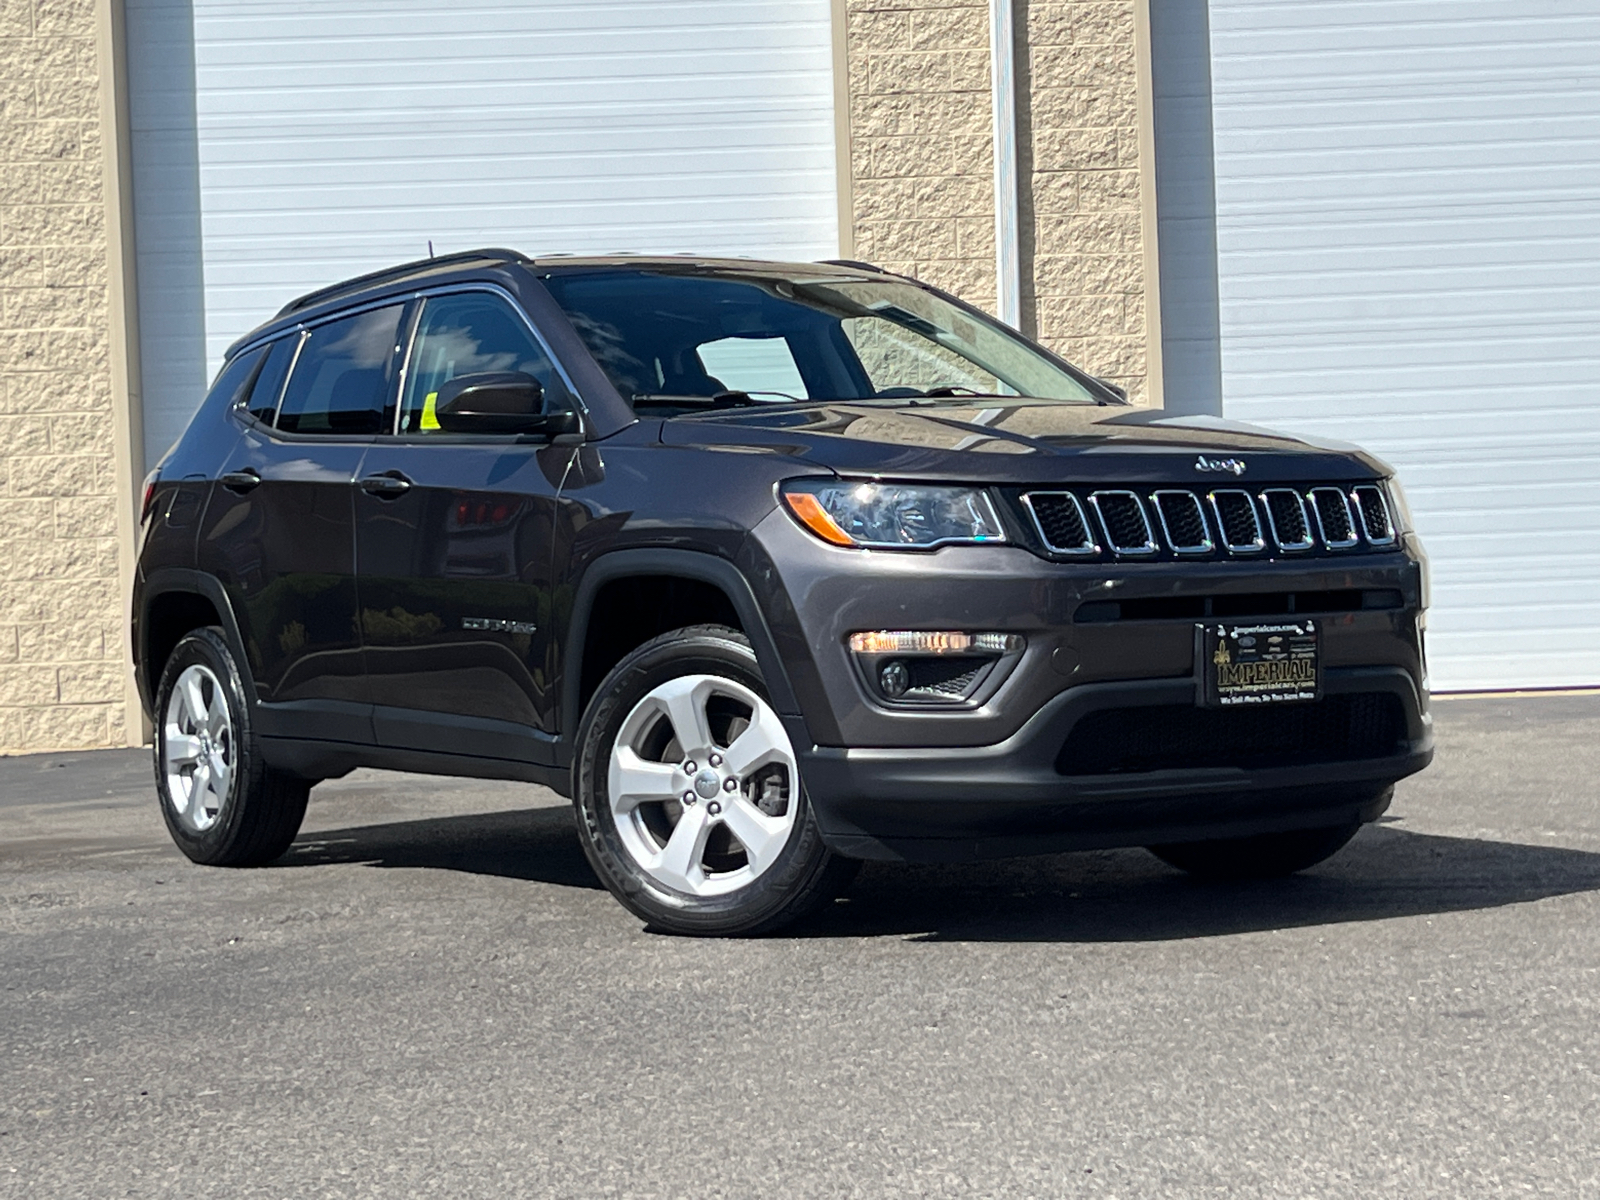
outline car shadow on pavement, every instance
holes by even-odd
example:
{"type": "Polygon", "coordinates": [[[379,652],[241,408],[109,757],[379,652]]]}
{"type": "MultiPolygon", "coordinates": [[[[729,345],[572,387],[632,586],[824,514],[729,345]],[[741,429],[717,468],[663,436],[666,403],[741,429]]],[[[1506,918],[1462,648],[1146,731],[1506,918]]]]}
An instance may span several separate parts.
{"type": "Polygon", "coordinates": [[[1321,866],[1285,879],[1236,883],[1205,882],[1179,873],[1140,850],[1093,852],[995,864],[877,868],[864,872],[846,900],[819,915],[805,932],[813,937],[899,934],[924,940],[1106,942],[1162,941],[1485,909],[1600,889],[1600,854],[1574,849],[1415,833],[1379,825],[1366,827],[1345,850],[1321,866]]]}
{"type": "Polygon", "coordinates": [[[272,865],[278,868],[347,863],[392,868],[434,868],[590,889],[602,887],[584,856],[574,828],[571,809],[563,806],[395,822],[300,834],[287,853],[272,865]]]}
{"type": "MultiPolygon", "coordinates": [[[[1141,850],[1098,851],[960,865],[867,864],[845,897],[780,937],[909,937],[921,940],[1106,942],[1171,940],[1485,909],[1600,889],[1600,854],[1567,848],[1417,833],[1381,824],[1365,828],[1344,851],[1316,869],[1283,880],[1229,884],[1200,882],[1169,868],[1141,850]]],[[[552,807],[388,823],[302,834],[275,867],[292,868],[341,863],[396,868],[444,869],[587,889],[600,887],[579,846],[568,807],[552,807]]]]}

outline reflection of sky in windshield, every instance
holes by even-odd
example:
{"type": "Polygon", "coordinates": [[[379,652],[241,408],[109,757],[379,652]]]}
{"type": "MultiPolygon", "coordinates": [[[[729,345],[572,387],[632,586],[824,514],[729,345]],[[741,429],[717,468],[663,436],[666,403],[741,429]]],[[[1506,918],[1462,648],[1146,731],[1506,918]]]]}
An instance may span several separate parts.
{"type": "Polygon", "coordinates": [[[977,394],[1024,395],[1056,400],[1094,401],[1097,395],[1024,339],[914,284],[890,280],[822,279],[618,268],[548,275],[545,283],[603,369],[624,397],[652,393],[708,398],[723,390],[786,393],[817,399],[897,400],[947,390],[977,394]],[[788,363],[760,343],[780,341],[787,345],[788,363]]]}

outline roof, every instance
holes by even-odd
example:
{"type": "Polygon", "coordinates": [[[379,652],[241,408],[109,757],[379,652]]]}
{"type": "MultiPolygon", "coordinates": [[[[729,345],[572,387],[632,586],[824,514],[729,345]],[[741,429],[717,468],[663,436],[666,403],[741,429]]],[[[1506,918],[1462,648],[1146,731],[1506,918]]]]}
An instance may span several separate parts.
{"type": "Polygon", "coordinates": [[[519,252],[502,248],[485,248],[415,260],[348,279],[305,294],[289,302],[275,316],[280,317],[315,306],[339,297],[382,285],[403,281],[408,277],[448,268],[464,267],[471,264],[501,265],[531,261],[519,252]]]}
{"type": "Polygon", "coordinates": [[[293,327],[299,315],[359,297],[366,292],[404,291],[407,284],[436,282],[431,276],[459,278],[464,271],[520,266],[540,273],[604,269],[642,269],[696,271],[758,275],[780,272],[788,276],[814,274],[820,278],[837,278],[840,273],[885,275],[882,269],[860,261],[833,260],[811,263],[690,255],[652,255],[620,253],[605,255],[547,255],[534,258],[507,248],[481,248],[407,262],[347,279],[298,297],[283,306],[274,317],[237,339],[225,352],[229,358],[243,346],[293,327]]]}
{"type": "Polygon", "coordinates": [[[621,253],[606,255],[550,255],[530,258],[517,251],[503,248],[484,248],[416,260],[364,274],[311,292],[290,301],[275,316],[281,317],[366,289],[405,281],[408,277],[478,264],[489,265],[523,264],[538,269],[650,268],[709,269],[737,272],[770,270],[777,267],[790,274],[797,271],[836,274],[838,268],[882,274],[882,269],[863,262],[851,260],[826,260],[817,264],[691,255],[641,255],[621,253]]]}

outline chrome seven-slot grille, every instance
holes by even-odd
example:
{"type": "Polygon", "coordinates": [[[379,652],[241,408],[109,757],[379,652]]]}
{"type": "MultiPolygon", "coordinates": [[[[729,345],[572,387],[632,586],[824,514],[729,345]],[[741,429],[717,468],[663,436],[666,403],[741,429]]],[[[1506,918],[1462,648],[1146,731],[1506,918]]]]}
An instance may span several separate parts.
{"type": "Polygon", "coordinates": [[[1253,491],[1240,488],[1220,488],[1199,493],[1186,488],[1068,490],[1030,490],[1020,497],[1046,547],[1055,554],[1089,557],[1109,552],[1122,557],[1154,556],[1166,551],[1178,556],[1252,555],[1270,551],[1309,553],[1390,548],[1398,541],[1383,489],[1373,483],[1350,486],[1268,487],[1253,491]]]}

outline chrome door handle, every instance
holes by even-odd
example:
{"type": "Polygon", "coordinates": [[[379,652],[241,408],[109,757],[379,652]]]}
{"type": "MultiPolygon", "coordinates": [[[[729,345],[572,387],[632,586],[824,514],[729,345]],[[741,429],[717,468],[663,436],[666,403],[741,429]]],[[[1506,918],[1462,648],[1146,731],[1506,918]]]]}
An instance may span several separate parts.
{"type": "Polygon", "coordinates": [[[248,469],[239,471],[226,473],[221,476],[220,481],[225,488],[236,493],[241,494],[248,492],[257,486],[262,482],[260,475],[253,470],[248,469]]]}
{"type": "Polygon", "coordinates": [[[399,497],[411,489],[413,485],[411,480],[396,472],[389,474],[376,474],[362,478],[358,483],[363,491],[383,499],[391,499],[399,497]]]}

